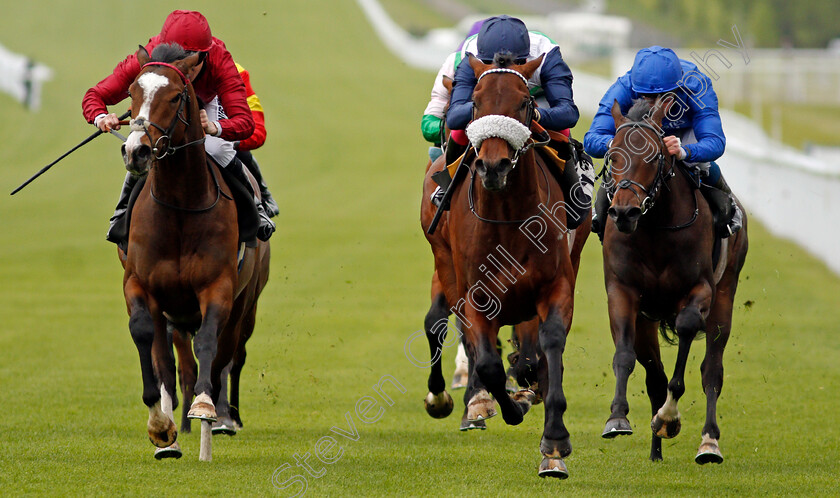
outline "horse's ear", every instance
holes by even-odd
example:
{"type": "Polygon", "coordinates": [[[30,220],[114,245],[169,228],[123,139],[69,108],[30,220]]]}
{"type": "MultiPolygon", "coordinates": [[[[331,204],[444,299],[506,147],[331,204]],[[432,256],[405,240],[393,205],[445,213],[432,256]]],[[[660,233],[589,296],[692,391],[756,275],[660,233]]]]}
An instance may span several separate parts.
{"type": "Polygon", "coordinates": [[[539,57],[522,65],[518,69],[520,73],[522,73],[525,79],[530,79],[533,75],[535,71],[539,68],[543,60],[545,53],[539,57]]]}
{"type": "Polygon", "coordinates": [[[668,93],[657,98],[654,104],[651,115],[650,120],[658,126],[660,127],[665,116],[669,111],[675,100],[673,94],[668,93]]]}
{"type": "Polygon", "coordinates": [[[452,91],[453,82],[452,78],[449,77],[444,75],[442,78],[442,83],[445,88],[451,93],[452,91]]]}
{"type": "Polygon", "coordinates": [[[151,58],[146,49],[146,48],[139,44],[139,48],[135,55],[141,67],[147,63],[150,62],[151,58]]]}
{"type": "Polygon", "coordinates": [[[618,99],[614,99],[614,103],[611,109],[611,113],[614,119],[615,123],[615,127],[618,128],[622,124],[627,121],[627,118],[622,114],[620,106],[617,100],[618,99]]]}
{"type": "Polygon", "coordinates": [[[175,64],[185,75],[195,66],[203,60],[200,52],[196,52],[191,55],[187,57],[176,62],[175,64]]]}
{"type": "Polygon", "coordinates": [[[488,65],[483,63],[477,58],[470,53],[468,53],[468,60],[470,65],[474,71],[476,78],[480,77],[480,75],[492,67],[492,65],[488,65]]]}

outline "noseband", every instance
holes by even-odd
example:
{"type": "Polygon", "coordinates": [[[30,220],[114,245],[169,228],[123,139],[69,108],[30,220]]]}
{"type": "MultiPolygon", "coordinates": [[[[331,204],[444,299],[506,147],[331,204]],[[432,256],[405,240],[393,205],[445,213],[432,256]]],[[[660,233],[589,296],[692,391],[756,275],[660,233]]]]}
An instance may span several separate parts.
{"type": "Polygon", "coordinates": [[[179,146],[172,146],[171,141],[171,136],[179,122],[183,123],[187,129],[191,123],[183,117],[183,113],[185,106],[190,102],[188,90],[189,79],[184,75],[182,71],[172,64],[161,62],[150,62],[142,66],[141,70],[149,66],[163,66],[175,70],[180,77],[184,86],[179,98],[179,107],[169,126],[165,129],[161,126],[151,121],[141,117],[130,121],[131,131],[142,131],[152,144],[152,138],[148,131],[150,126],[156,128],[164,134],[154,142],[152,149],[155,159],[160,160],[188,146],[199,144],[203,144],[206,140],[206,136],[202,136],[202,138],[179,146]]]}
{"type": "MultiPolygon", "coordinates": [[[[621,130],[627,128],[644,128],[652,130],[659,140],[660,148],[656,159],[657,163],[657,174],[651,186],[647,187],[635,181],[627,179],[622,179],[615,185],[613,189],[608,190],[608,199],[612,202],[613,197],[617,190],[628,189],[635,195],[640,202],[643,215],[653,207],[659,191],[664,182],[675,175],[673,167],[675,159],[672,155],[672,161],[668,173],[664,173],[665,158],[662,150],[665,146],[659,129],[648,123],[644,122],[628,122],[619,126],[616,130],[616,134],[621,130]],[[635,188],[639,188],[646,196],[643,200],[635,188]]],[[[609,154],[606,158],[606,164],[611,160],[609,154]]],[[[611,170],[609,174],[611,177],[611,170]]]]}

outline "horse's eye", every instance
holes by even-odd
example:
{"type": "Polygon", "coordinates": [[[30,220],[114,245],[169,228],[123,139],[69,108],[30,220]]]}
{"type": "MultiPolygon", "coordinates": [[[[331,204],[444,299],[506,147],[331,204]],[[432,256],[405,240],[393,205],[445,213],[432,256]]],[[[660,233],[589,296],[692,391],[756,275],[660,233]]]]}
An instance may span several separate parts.
{"type": "Polygon", "coordinates": [[[175,104],[179,102],[181,98],[181,94],[178,94],[177,96],[170,100],[172,101],[169,101],[173,104],[175,104]]]}

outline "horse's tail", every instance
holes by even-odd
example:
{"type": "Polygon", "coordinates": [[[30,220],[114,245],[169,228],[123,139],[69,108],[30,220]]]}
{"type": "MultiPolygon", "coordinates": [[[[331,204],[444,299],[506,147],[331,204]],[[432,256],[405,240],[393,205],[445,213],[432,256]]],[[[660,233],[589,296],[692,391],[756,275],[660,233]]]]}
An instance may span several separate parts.
{"type": "MultiPolygon", "coordinates": [[[[673,346],[678,344],[679,338],[676,331],[674,320],[661,320],[659,327],[660,336],[665,342],[673,346]]],[[[700,330],[695,336],[693,340],[698,340],[705,337],[705,331],[700,330]]]]}

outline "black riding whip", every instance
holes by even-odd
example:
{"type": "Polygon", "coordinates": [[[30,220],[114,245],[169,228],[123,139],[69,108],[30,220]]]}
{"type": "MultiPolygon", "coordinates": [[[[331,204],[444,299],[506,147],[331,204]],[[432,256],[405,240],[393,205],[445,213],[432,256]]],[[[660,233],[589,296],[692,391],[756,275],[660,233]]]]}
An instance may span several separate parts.
{"type": "Polygon", "coordinates": [[[450,184],[445,193],[427,231],[430,235],[434,233],[442,215],[450,201],[458,182],[463,175],[461,173],[462,170],[466,172],[469,168],[462,167],[467,157],[472,150],[470,146],[461,157],[450,184]]]}
{"type": "MultiPolygon", "coordinates": [[[[24,188],[26,186],[44,173],[61,160],[79,148],[88,143],[100,135],[106,133],[101,130],[97,130],[96,132],[74,147],[49,164],[44,167],[29,179],[12,191],[10,195],[13,195],[24,188]]],[[[121,121],[130,115],[131,111],[127,111],[126,113],[119,117],[121,121]]]]}

